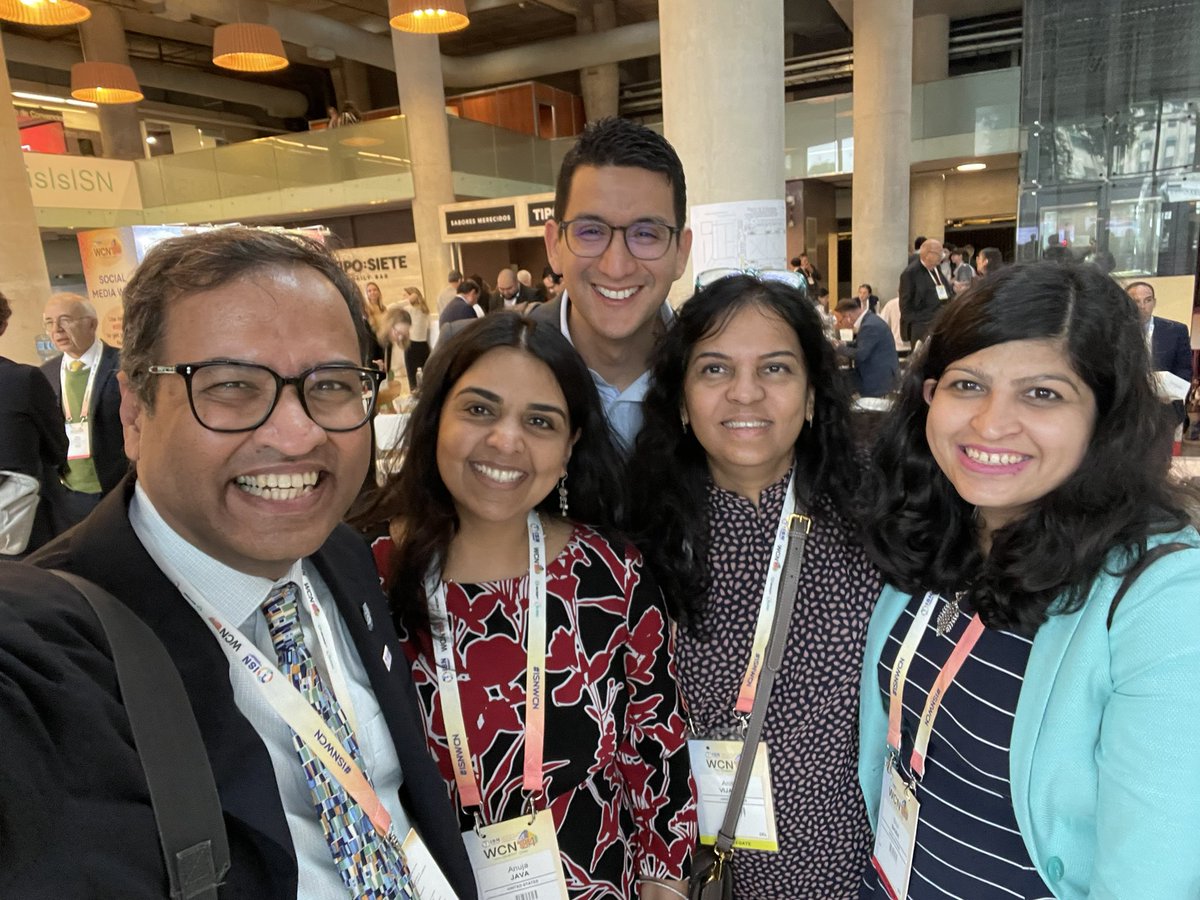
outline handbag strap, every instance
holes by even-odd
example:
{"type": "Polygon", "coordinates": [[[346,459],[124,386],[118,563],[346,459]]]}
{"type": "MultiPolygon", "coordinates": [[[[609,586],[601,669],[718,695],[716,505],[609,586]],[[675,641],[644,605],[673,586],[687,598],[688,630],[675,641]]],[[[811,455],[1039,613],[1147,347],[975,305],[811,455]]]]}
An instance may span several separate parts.
{"type": "Polygon", "coordinates": [[[789,539],[779,590],[776,614],[758,687],[724,819],[716,839],[715,849],[719,857],[727,857],[731,853],[744,798],[750,779],[753,762],[762,733],[768,704],[776,674],[780,668],[798,592],[800,573],[807,537],[812,527],[812,520],[804,514],[793,514],[788,521],[789,539]]]}
{"type": "Polygon", "coordinates": [[[124,604],[92,582],[65,571],[50,570],[80,592],[97,615],[110,646],[121,696],[147,782],[167,869],[171,897],[180,900],[216,900],[218,886],[230,867],[230,854],[221,805],[202,737],[177,668],[159,639],[143,621],[124,604]]]}

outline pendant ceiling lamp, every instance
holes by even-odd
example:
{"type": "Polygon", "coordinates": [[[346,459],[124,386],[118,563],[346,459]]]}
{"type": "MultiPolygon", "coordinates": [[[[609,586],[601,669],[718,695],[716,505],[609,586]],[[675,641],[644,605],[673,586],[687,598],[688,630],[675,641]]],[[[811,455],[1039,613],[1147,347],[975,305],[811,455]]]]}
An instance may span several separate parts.
{"type": "Polygon", "coordinates": [[[414,0],[389,0],[390,26],[400,31],[419,34],[437,34],[453,32],[466,28],[469,24],[465,0],[414,0]]]}
{"type": "Polygon", "coordinates": [[[91,17],[91,10],[74,0],[0,0],[0,20],[27,25],[42,26],[58,26],[76,24],[91,17]]]}
{"type": "Polygon", "coordinates": [[[275,71],[285,68],[289,65],[279,32],[272,26],[253,23],[236,22],[218,26],[213,34],[213,63],[218,66],[236,71],[257,73],[275,71]]]}
{"type": "Polygon", "coordinates": [[[130,66],[118,63],[99,61],[85,61],[73,65],[71,69],[71,95],[74,99],[105,105],[127,104],[141,101],[144,97],[135,74],[130,66]]]}

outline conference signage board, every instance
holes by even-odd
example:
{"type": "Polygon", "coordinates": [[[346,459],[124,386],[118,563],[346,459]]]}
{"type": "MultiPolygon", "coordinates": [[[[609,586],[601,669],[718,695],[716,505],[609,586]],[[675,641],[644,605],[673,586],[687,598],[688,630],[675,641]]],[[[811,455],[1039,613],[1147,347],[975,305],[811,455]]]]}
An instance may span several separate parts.
{"type": "Polygon", "coordinates": [[[510,240],[524,238],[537,238],[543,235],[546,221],[553,218],[553,192],[541,194],[448,204],[438,207],[442,241],[449,243],[465,243],[510,240]]]}
{"type": "Polygon", "coordinates": [[[374,283],[379,287],[384,304],[388,306],[404,301],[403,287],[423,288],[419,251],[417,243],[406,243],[339,249],[334,251],[334,255],[341,263],[345,271],[365,295],[367,284],[374,283]]]}
{"type": "Polygon", "coordinates": [[[129,226],[83,231],[77,235],[89,300],[97,310],[99,321],[99,335],[106,343],[119,348],[122,343],[122,299],[125,286],[141,261],[153,246],[162,240],[196,230],[185,226],[129,226]]]}
{"type": "Polygon", "coordinates": [[[112,210],[143,210],[142,201],[135,163],[131,161],[30,152],[24,152],[23,157],[33,205],[43,208],[112,210]]]}

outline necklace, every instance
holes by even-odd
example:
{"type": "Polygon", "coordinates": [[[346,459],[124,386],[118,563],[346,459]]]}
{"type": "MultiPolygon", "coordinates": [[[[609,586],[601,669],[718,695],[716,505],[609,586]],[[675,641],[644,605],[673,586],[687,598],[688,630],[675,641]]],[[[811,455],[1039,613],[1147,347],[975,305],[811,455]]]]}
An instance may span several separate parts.
{"type": "Polygon", "coordinates": [[[940,636],[945,636],[957,622],[961,613],[960,604],[966,592],[956,592],[952,599],[948,601],[938,617],[936,624],[936,633],[940,636]]]}

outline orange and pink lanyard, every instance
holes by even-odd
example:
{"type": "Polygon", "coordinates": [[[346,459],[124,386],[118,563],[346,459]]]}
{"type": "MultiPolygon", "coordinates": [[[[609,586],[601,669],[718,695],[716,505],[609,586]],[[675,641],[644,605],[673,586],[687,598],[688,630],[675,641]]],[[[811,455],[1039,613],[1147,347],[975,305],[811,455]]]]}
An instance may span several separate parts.
{"type": "MultiPolygon", "coordinates": [[[[921,717],[910,762],[911,770],[918,780],[923,777],[926,757],[935,719],[939,711],[946,692],[985,629],[979,615],[975,614],[957,642],[948,660],[939,673],[928,695],[921,717]]],[[[899,650],[891,671],[889,682],[889,711],[888,742],[889,754],[899,757],[901,750],[901,736],[902,700],[909,667],[940,596],[929,591],[922,602],[899,650]]]]}
{"type": "MultiPolygon", "coordinates": [[[[529,571],[525,721],[523,789],[531,803],[542,791],[543,750],[545,725],[545,690],[547,587],[544,529],[536,511],[530,511],[527,520],[529,543],[529,571]]],[[[435,588],[431,578],[427,588],[435,666],[450,759],[462,806],[482,809],[481,795],[470,751],[467,729],[459,691],[453,632],[447,605],[445,584],[438,578],[435,588]]]]}

